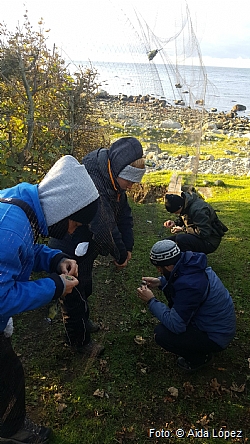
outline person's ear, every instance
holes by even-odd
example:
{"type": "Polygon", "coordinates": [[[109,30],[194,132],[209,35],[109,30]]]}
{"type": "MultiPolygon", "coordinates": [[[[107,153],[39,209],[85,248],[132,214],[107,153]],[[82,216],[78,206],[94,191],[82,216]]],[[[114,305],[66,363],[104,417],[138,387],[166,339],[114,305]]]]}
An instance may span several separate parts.
{"type": "Polygon", "coordinates": [[[175,265],[170,265],[163,267],[168,270],[170,272],[173,270],[174,266],[175,265]]]}
{"type": "Polygon", "coordinates": [[[73,234],[75,230],[77,227],[83,225],[79,222],[77,222],[71,219],[68,219],[68,232],[69,234],[73,234]]]}

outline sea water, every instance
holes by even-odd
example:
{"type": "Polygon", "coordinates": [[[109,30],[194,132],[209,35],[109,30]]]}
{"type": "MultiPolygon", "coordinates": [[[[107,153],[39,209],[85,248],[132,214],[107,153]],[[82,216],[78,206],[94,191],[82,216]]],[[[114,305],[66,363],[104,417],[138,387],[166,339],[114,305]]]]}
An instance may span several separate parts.
{"type": "Polygon", "coordinates": [[[246,111],[240,113],[241,116],[250,117],[250,69],[246,68],[210,67],[198,66],[174,66],[170,64],[136,63],[100,62],[101,61],[86,62],[76,62],[74,63],[94,68],[98,72],[97,79],[100,85],[98,90],[104,90],[113,95],[125,94],[126,95],[150,95],[154,97],[166,99],[168,104],[175,104],[176,101],[181,101],[184,106],[199,107],[196,102],[200,102],[208,110],[215,108],[219,111],[229,112],[235,104],[240,104],[246,106],[246,111]]]}

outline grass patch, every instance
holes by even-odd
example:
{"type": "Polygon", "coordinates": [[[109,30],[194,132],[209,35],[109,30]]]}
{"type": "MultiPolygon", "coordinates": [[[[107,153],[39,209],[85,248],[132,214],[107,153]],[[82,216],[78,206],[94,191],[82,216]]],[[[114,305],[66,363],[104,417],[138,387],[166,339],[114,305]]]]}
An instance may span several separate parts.
{"type": "MultiPolygon", "coordinates": [[[[102,358],[90,361],[74,354],[64,346],[63,329],[60,313],[50,326],[46,321],[47,307],[14,317],[15,333],[13,337],[14,349],[20,354],[25,369],[27,390],[27,409],[33,420],[49,425],[54,431],[53,444],[69,444],[158,443],[167,441],[154,435],[148,436],[150,429],[171,431],[167,442],[209,443],[215,439],[193,436],[198,430],[242,430],[242,440],[231,437],[228,442],[244,442],[250,437],[249,352],[250,326],[249,319],[249,300],[250,248],[249,224],[250,178],[220,176],[225,183],[225,187],[212,187],[212,197],[208,200],[214,207],[220,209],[220,218],[230,228],[217,251],[208,257],[210,264],[231,292],[235,304],[237,315],[237,334],[229,348],[216,356],[214,364],[197,374],[187,375],[177,368],[175,356],[162,350],[154,343],[153,332],[156,321],[137,297],[136,290],[143,275],[157,275],[148,258],[152,244],[168,234],[162,223],[169,217],[162,203],[144,205],[131,202],[134,218],[135,246],[132,258],[127,269],[117,273],[110,258],[98,258],[94,271],[94,292],[90,299],[91,317],[102,324],[102,330],[94,337],[106,346],[102,358]],[[186,434],[184,439],[176,437],[175,431],[180,428],[184,429],[186,434]],[[173,397],[169,391],[170,386],[178,389],[178,398],[173,397]],[[134,339],[138,334],[146,341],[139,346],[134,339]]],[[[151,173],[150,180],[154,183],[168,184],[171,172],[151,173]]],[[[216,444],[225,443],[225,439],[216,438],[216,444]]],[[[197,177],[197,185],[202,184],[203,177],[197,177]]],[[[205,178],[214,183],[216,176],[205,178]]],[[[163,295],[159,293],[159,298],[164,301],[163,295]]]]}

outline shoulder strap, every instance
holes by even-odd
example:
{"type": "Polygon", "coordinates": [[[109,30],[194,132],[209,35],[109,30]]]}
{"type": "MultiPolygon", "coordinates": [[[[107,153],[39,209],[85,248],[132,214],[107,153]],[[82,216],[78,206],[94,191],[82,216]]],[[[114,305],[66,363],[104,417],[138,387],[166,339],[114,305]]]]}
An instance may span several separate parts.
{"type": "Polygon", "coordinates": [[[36,214],[35,213],[28,203],[27,203],[20,199],[16,198],[0,198],[0,202],[3,203],[12,204],[17,206],[21,208],[25,213],[30,223],[34,236],[34,243],[36,243],[40,233],[39,226],[36,214]]]}

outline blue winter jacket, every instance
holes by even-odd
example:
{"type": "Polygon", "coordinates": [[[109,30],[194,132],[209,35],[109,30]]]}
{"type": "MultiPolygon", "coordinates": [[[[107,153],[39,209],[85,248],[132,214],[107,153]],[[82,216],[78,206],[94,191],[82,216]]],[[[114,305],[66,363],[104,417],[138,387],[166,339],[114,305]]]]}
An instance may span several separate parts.
{"type": "Polygon", "coordinates": [[[209,338],[223,348],[226,348],[235,335],[236,323],[236,319],[233,301],[228,291],[211,267],[207,267],[207,258],[205,254],[189,252],[182,253],[181,259],[177,262],[167,282],[164,277],[160,277],[161,283],[161,287],[168,300],[168,306],[154,298],[149,301],[149,308],[152,314],[157,317],[164,326],[174,333],[179,334],[186,331],[186,327],[190,324],[202,331],[207,332],[209,338]]]}
{"type": "MultiPolygon", "coordinates": [[[[41,244],[34,244],[33,233],[28,218],[21,208],[12,204],[0,203],[0,333],[4,330],[10,317],[16,314],[26,311],[35,309],[50,302],[54,296],[58,296],[62,294],[63,290],[63,284],[59,276],[55,272],[58,264],[64,256],[60,250],[52,250],[46,246],[41,244]],[[43,271],[54,274],[49,277],[36,280],[29,280],[32,271],[38,272],[43,271]]],[[[14,197],[22,200],[29,204],[35,212],[37,217],[40,229],[40,233],[46,237],[48,234],[48,229],[40,203],[38,195],[38,186],[26,183],[22,183],[11,188],[0,191],[0,198],[14,197]]]]}

